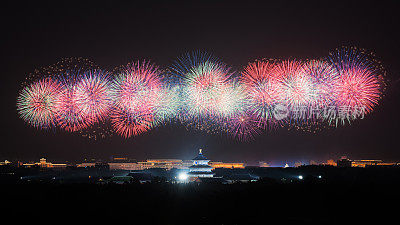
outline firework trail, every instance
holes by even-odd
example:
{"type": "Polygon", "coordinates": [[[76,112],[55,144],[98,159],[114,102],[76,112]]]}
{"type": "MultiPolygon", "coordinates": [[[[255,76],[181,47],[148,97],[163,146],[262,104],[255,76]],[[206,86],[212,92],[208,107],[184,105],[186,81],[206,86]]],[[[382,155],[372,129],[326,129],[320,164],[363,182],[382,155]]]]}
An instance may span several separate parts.
{"type": "Polygon", "coordinates": [[[253,115],[253,114],[247,111],[243,111],[241,114],[234,117],[229,118],[227,122],[227,134],[232,137],[241,141],[246,141],[255,139],[255,138],[261,134],[262,128],[259,123],[257,119],[253,115]]]}

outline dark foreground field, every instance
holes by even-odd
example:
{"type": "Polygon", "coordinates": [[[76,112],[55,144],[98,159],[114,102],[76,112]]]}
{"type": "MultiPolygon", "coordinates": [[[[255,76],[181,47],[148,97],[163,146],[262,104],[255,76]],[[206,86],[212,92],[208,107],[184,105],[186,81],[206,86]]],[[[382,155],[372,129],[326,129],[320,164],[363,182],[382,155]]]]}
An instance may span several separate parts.
{"type": "Polygon", "coordinates": [[[66,221],[70,223],[87,223],[92,224],[104,221],[111,223],[125,222],[131,224],[269,224],[273,223],[290,224],[296,223],[317,224],[343,224],[349,221],[356,224],[373,221],[380,224],[399,219],[399,182],[389,182],[383,183],[354,181],[329,183],[325,182],[306,181],[291,183],[279,183],[268,180],[255,183],[223,185],[219,184],[176,184],[164,183],[142,184],[39,184],[3,184],[1,194],[1,212],[3,219],[7,217],[26,222],[34,221],[48,223],[57,223],[66,221]]]}

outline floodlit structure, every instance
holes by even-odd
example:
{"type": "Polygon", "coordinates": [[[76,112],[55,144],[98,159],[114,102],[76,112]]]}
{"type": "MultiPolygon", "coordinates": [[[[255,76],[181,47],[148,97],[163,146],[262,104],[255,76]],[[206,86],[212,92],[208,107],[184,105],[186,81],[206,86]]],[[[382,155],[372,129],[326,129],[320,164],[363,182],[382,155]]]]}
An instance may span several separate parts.
{"type": "Polygon", "coordinates": [[[208,164],[210,160],[207,159],[202,153],[202,148],[201,150],[200,148],[199,153],[193,160],[193,165],[189,167],[189,171],[188,175],[190,179],[190,180],[194,180],[200,177],[201,178],[206,177],[204,178],[209,178],[213,177],[214,173],[212,171],[213,167],[212,167],[208,164]]]}
{"type": "Polygon", "coordinates": [[[39,162],[33,163],[24,163],[23,166],[25,167],[29,167],[38,166],[42,168],[66,168],[67,166],[67,164],[59,164],[48,162],[47,162],[45,158],[41,158],[39,162]]]}

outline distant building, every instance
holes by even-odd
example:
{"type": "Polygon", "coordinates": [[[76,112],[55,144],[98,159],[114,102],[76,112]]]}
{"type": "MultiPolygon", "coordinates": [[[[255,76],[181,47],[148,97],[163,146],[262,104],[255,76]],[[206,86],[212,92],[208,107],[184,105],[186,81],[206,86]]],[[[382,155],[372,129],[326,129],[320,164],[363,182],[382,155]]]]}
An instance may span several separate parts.
{"type": "Polygon", "coordinates": [[[260,161],[259,163],[259,167],[270,167],[270,166],[267,162],[263,161],[260,161]]]}
{"type": "Polygon", "coordinates": [[[0,162],[0,165],[7,165],[11,164],[11,162],[7,160],[6,160],[2,162],[0,162]]]}
{"type": "Polygon", "coordinates": [[[202,154],[202,150],[200,148],[199,153],[193,160],[193,165],[189,167],[189,171],[188,175],[190,179],[190,180],[194,180],[200,177],[206,177],[210,178],[213,177],[214,173],[212,171],[213,167],[212,167],[208,164],[210,160],[209,160],[202,154]]]}
{"type": "Polygon", "coordinates": [[[137,164],[139,163],[133,162],[135,163],[127,162],[111,162],[110,164],[109,162],[110,170],[139,170],[142,168],[137,164]]]}
{"type": "Polygon", "coordinates": [[[176,168],[181,169],[182,167],[182,160],[178,159],[149,159],[145,162],[141,162],[137,163],[140,164],[144,166],[144,167],[155,168],[163,168],[169,170],[173,168],[176,168]]]}
{"type": "Polygon", "coordinates": [[[341,159],[337,161],[337,167],[351,167],[352,165],[352,161],[348,159],[349,158],[343,156],[342,158],[341,156],[341,159]]]}
{"type": "Polygon", "coordinates": [[[393,166],[397,164],[395,163],[388,163],[384,162],[381,160],[352,160],[351,165],[353,167],[361,167],[376,166],[393,166]]]}
{"type": "Polygon", "coordinates": [[[110,170],[110,165],[107,163],[102,162],[99,162],[95,163],[95,164],[94,168],[98,170],[110,170]]]}
{"type": "Polygon", "coordinates": [[[48,162],[47,161],[45,158],[41,158],[39,162],[31,163],[27,163],[21,164],[25,167],[30,167],[39,166],[41,168],[66,168],[67,166],[67,164],[59,164],[48,162]]]}
{"type": "Polygon", "coordinates": [[[328,159],[326,163],[324,163],[324,165],[335,166],[337,166],[337,163],[332,159],[328,159]]]}
{"type": "Polygon", "coordinates": [[[86,168],[95,167],[95,162],[85,162],[75,165],[79,168],[86,168]]]}
{"type": "Polygon", "coordinates": [[[183,160],[182,165],[182,169],[189,169],[190,166],[192,166],[193,162],[192,160],[183,160]]]}
{"type": "Polygon", "coordinates": [[[345,157],[341,157],[341,159],[337,161],[337,166],[340,167],[359,167],[364,168],[370,166],[395,166],[398,164],[396,163],[390,163],[384,162],[381,160],[351,160],[345,157]]]}
{"type": "MultiPolygon", "coordinates": [[[[130,160],[126,158],[114,158],[113,161],[108,163],[110,170],[143,170],[155,168],[160,168],[168,170],[173,169],[171,168],[183,169],[184,167],[182,160],[178,159],[149,159],[143,162],[136,162],[136,160],[130,160]]],[[[85,163],[78,164],[77,167],[95,167],[96,163],[92,162],[83,162],[85,163]]]]}
{"type": "Polygon", "coordinates": [[[229,169],[238,168],[243,168],[241,169],[245,168],[245,163],[232,163],[216,162],[210,162],[209,165],[214,168],[231,168],[229,169]]]}
{"type": "Polygon", "coordinates": [[[299,167],[305,165],[301,162],[295,162],[295,167],[299,167]]]}

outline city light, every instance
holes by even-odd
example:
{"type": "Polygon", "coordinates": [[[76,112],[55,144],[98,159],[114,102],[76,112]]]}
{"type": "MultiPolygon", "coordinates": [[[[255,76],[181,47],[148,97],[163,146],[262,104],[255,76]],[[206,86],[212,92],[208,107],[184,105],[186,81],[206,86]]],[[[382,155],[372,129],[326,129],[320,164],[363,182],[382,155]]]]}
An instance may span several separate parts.
{"type": "Polygon", "coordinates": [[[300,175],[299,174],[298,179],[302,180],[304,178],[302,177],[304,176],[300,175]]]}
{"type": "Polygon", "coordinates": [[[178,175],[178,179],[181,181],[183,181],[187,180],[188,176],[186,173],[181,173],[178,175]]]}

